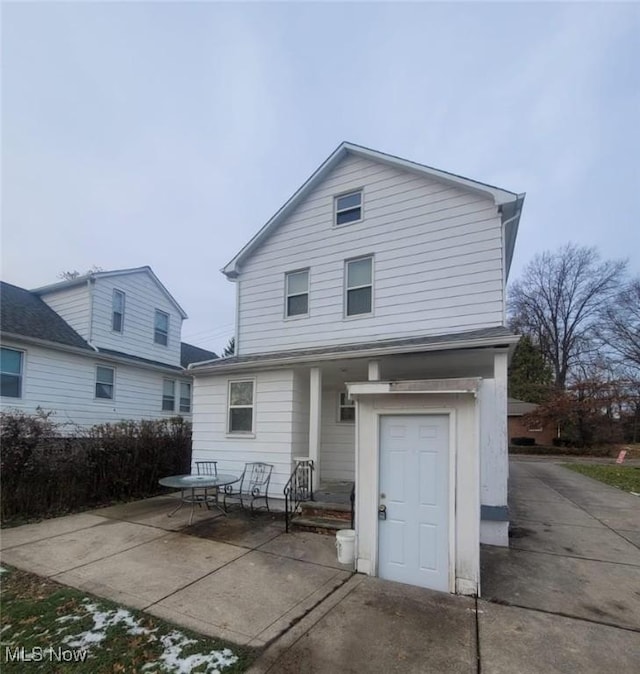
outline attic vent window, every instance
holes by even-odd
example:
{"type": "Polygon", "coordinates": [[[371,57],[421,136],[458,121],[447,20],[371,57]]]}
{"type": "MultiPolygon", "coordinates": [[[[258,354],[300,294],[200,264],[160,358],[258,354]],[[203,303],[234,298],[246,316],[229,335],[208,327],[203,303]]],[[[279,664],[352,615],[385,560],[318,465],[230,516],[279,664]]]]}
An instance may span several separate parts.
{"type": "Polygon", "coordinates": [[[335,223],[337,226],[356,222],[362,220],[362,190],[335,197],[335,223]]]}

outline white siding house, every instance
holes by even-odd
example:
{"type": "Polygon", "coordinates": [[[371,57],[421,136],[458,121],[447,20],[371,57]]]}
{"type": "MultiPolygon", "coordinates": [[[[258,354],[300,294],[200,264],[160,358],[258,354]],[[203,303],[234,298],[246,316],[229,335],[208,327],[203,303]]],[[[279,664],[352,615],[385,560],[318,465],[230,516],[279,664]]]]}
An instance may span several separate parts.
{"type": "Polygon", "coordinates": [[[70,434],[74,428],[122,420],[160,419],[178,415],[190,418],[192,406],[192,377],[184,369],[189,363],[217,357],[211,352],[180,342],[182,320],[187,316],[148,267],[112,272],[101,272],[30,291],[2,282],[2,410],[14,409],[33,414],[38,408],[53,412],[55,421],[62,424],[70,434]],[[156,311],[163,315],[163,324],[156,324],[156,311]]]}
{"type": "Polygon", "coordinates": [[[319,483],[356,482],[357,570],[446,591],[479,594],[479,542],[508,545],[506,397],[507,360],[518,339],[505,326],[505,288],[524,196],[344,142],[222,271],[237,284],[236,355],[190,368],[195,377],[194,414],[194,458],[217,459],[223,468],[237,469],[249,459],[273,463],[275,493],[286,483],[300,456],[312,460],[319,483]],[[242,381],[256,382],[251,391],[242,388],[242,381]]]}

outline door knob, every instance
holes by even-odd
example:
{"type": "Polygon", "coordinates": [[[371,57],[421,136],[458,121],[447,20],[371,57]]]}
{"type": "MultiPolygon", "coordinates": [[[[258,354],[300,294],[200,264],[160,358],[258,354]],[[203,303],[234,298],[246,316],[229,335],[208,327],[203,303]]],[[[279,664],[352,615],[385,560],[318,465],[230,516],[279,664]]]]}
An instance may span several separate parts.
{"type": "Polygon", "coordinates": [[[381,520],[386,520],[387,514],[387,509],[385,505],[384,504],[380,504],[378,508],[378,518],[381,520]]]}

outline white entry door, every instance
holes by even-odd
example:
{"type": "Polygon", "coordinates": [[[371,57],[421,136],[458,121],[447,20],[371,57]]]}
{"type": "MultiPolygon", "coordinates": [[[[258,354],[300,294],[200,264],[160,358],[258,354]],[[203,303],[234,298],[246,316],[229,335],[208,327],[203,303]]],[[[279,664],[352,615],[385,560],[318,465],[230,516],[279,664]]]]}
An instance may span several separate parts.
{"type": "Polygon", "coordinates": [[[378,544],[378,575],[383,578],[442,591],[449,591],[449,419],[447,415],[394,415],[380,417],[380,486],[379,503],[386,508],[386,519],[379,519],[378,544]]]}

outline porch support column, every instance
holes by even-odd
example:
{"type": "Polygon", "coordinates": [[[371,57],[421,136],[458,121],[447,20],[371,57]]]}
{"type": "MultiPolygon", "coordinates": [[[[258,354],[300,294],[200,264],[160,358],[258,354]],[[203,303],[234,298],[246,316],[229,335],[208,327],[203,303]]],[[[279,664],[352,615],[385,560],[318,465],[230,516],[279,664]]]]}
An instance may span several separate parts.
{"type": "Polygon", "coordinates": [[[318,463],[321,438],[321,413],[322,391],[322,373],[320,367],[312,367],[310,370],[310,391],[309,414],[309,458],[314,461],[316,469],[316,482],[318,479],[318,463]]]}
{"type": "Polygon", "coordinates": [[[507,378],[508,356],[506,351],[494,352],[493,377],[483,380],[479,397],[480,449],[481,506],[480,541],[486,544],[507,547],[509,543],[508,534],[508,514],[507,495],[508,461],[507,402],[507,378]]]}
{"type": "Polygon", "coordinates": [[[508,455],[507,401],[508,363],[508,352],[497,352],[494,357],[495,401],[497,416],[496,440],[498,454],[501,459],[497,477],[499,481],[500,489],[496,491],[502,505],[507,505],[508,455]]]}
{"type": "Polygon", "coordinates": [[[369,381],[380,381],[380,362],[377,360],[372,360],[368,362],[368,377],[369,381]]]}

